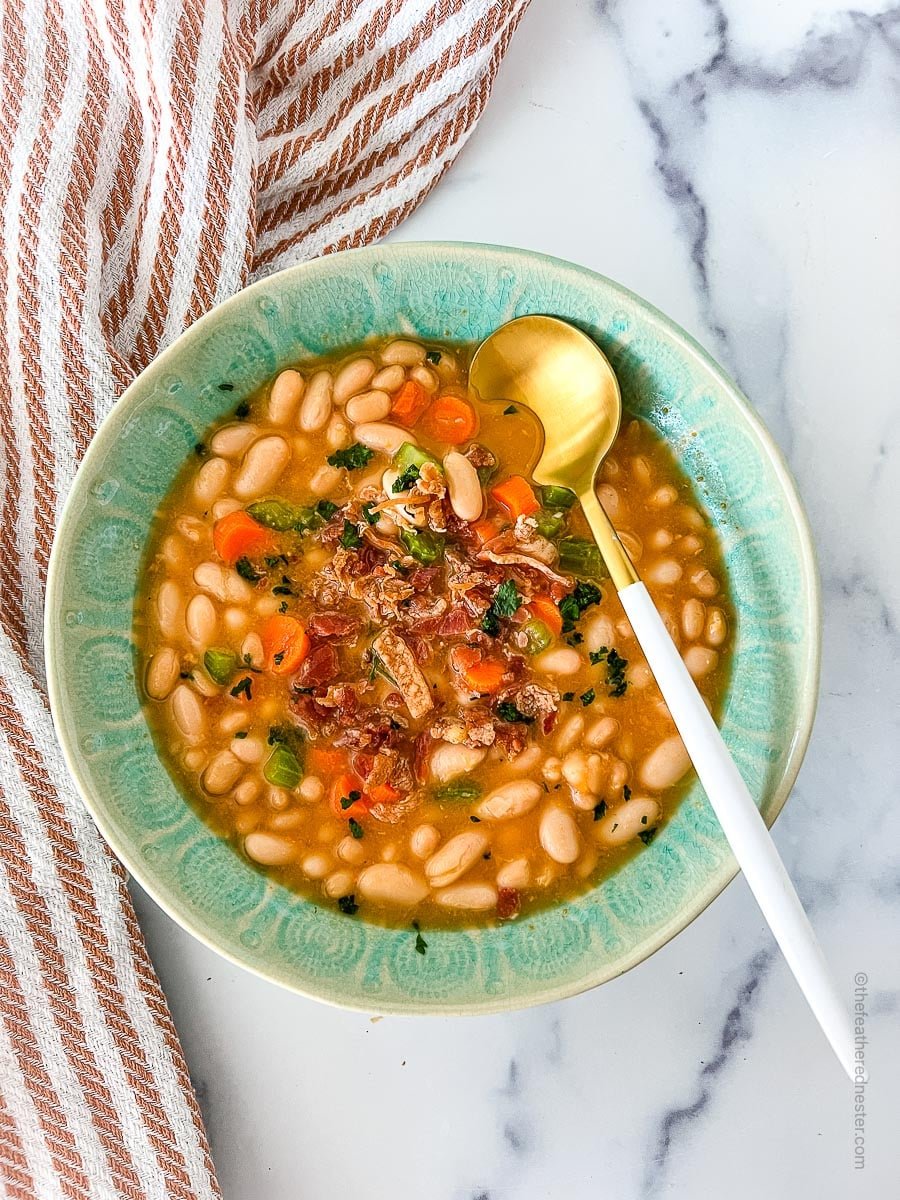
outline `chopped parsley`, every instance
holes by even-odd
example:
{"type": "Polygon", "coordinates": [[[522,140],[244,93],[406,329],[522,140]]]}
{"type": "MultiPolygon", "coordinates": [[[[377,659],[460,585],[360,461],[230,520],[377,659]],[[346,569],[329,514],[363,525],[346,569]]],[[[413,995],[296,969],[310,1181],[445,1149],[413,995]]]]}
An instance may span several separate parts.
{"type": "Polygon", "coordinates": [[[601,599],[600,589],[594,584],[583,581],[578,581],[573,590],[569,593],[557,604],[563,619],[563,633],[571,632],[574,628],[577,621],[589,607],[599,603],[601,599]]]}
{"type": "Polygon", "coordinates": [[[234,389],[234,385],[229,382],[223,382],[218,385],[218,390],[225,392],[232,392],[234,389]]]}
{"type": "Polygon", "coordinates": [[[341,546],[347,549],[355,548],[361,545],[362,540],[359,534],[357,527],[351,522],[345,519],[342,532],[339,539],[341,546]]]}
{"type": "Polygon", "coordinates": [[[608,653],[606,661],[607,665],[607,683],[610,689],[609,695],[613,697],[620,697],[624,695],[628,686],[625,677],[625,671],[628,664],[627,660],[621,657],[613,647],[608,653]]]}
{"type": "Polygon", "coordinates": [[[574,699],[575,695],[574,691],[568,691],[561,694],[562,701],[566,702],[570,702],[574,699]]]}
{"type": "Polygon", "coordinates": [[[342,467],[348,470],[354,470],[365,466],[373,456],[374,452],[358,443],[354,443],[349,447],[336,451],[327,458],[328,464],[337,467],[342,467]]]}
{"type": "Polygon", "coordinates": [[[415,951],[423,956],[426,952],[428,944],[422,936],[418,921],[413,921],[412,926],[416,933],[415,951]]]}
{"type": "Polygon", "coordinates": [[[608,653],[608,649],[606,646],[602,646],[598,650],[589,652],[589,657],[591,664],[596,665],[605,660],[608,653]]]}
{"type": "Polygon", "coordinates": [[[428,363],[435,364],[440,363],[442,356],[440,352],[436,350],[428,350],[426,353],[425,358],[428,363]]]}
{"type": "Polygon", "coordinates": [[[293,582],[288,576],[283,575],[280,584],[273,587],[272,591],[274,595],[293,596],[297,594],[293,589],[293,582]]]}
{"type": "Polygon", "coordinates": [[[515,405],[509,404],[503,411],[503,415],[510,415],[517,414],[518,410],[515,405]]]}
{"type": "Polygon", "coordinates": [[[254,566],[248,557],[240,557],[235,564],[235,568],[237,572],[241,577],[250,582],[256,582],[264,577],[265,573],[254,566]]]}
{"type": "Polygon", "coordinates": [[[276,555],[266,556],[263,561],[268,570],[273,570],[279,565],[283,563],[285,565],[289,564],[287,556],[282,554],[283,555],[276,555]]]}
{"type": "Polygon", "coordinates": [[[198,441],[194,447],[194,453],[199,457],[205,457],[208,453],[208,448],[204,442],[198,441]]]}
{"type": "Polygon", "coordinates": [[[340,897],[337,902],[340,911],[347,915],[353,915],[357,912],[359,907],[355,900],[355,894],[351,894],[340,897]]]}
{"type": "Polygon", "coordinates": [[[338,509],[338,505],[331,501],[324,499],[317,501],[316,508],[316,512],[326,521],[330,519],[338,509]]]}
{"type": "Polygon", "coordinates": [[[278,651],[273,656],[273,661],[274,665],[279,666],[283,660],[285,653],[284,651],[278,651]]]}
{"type": "Polygon", "coordinates": [[[593,817],[594,821],[599,821],[605,814],[608,808],[606,801],[602,800],[593,808],[593,817]]]}
{"type": "Polygon", "coordinates": [[[348,795],[340,798],[340,806],[342,810],[347,810],[355,803],[361,799],[361,793],[357,790],[351,790],[348,795]]]}
{"type": "Polygon", "coordinates": [[[349,830],[352,837],[358,840],[363,838],[364,832],[362,825],[355,818],[349,818],[349,830]]]}
{"type": "Polygon", "coordinates": [[[239,404],[235,410],[235,417],[239,420],[245,420],[250,414],[250,403],[244,401],[239,404]]]}
{"type": "Polygon", "coordinates": [[[512,617],[520,606],[522,598],[514,580],[508,579],[502,582],[496,590],[489,607],[482,618],[481,630],[493,637],[499,636],[500,628],[500,619],[512,617]]]}
{"type": "Polygon", "coordinates": [[[416,463],[412,463],[397,477],[392,486],[392,492],[395,494],[405,492],[411,489],[420,477],[420,465],[416,463]]]}
{"type": "Polygon", "coordinates": [[[237,740],[243,740],[248,736],[248,732],[246,730],[242,730],[234,733],[234,738],[237,740]]]}
{"type": "Polygon", "coordinates": [[[586,707],[593,703],[596,697],[595,690],[590,688],[579,696],[582,706],[586,707]]]}
{"type": "Polygon", "coordinates": [[[623,786],[623,797],[625,801],[630,801],[632,794],[632,790],[627,784],[623,786]]]}
{"type": "Polygon", "coordinates": [[[482,819],[474,815],[470,815],[469,820],[473,823],[480,823],[481,820],[482,819]]]}
{"type": "Polygon", "coordinates": [[[288,609],[288,602],[284,599],[279,606],[278,612],[281,614],[285,614],[288,609]]]}
{"type": "Polygon", "coordinates": [[[512,701],[503,701],[497,704],[497,714],[504,722],[513,723],[532,724],[536,718],[522,713],[512,701]]]}
{"type": "Polygon", "coordinates": [[[581,644],[584,639],[584,635],[580,632],[574,632],[565,639],[570,646],[576,646],[581,644]]]}
{"type": "Polygon", "coordinates": [[[248,676],[244,676],[230,691],[230,695],[235,698],[239,698],[242,694],[245,695],[248,701],[252,700],[252,679],[248,676]]]}
{"type": "Polygon", "coordinates": [[[374,502],[367,502],[362,504],[362,511],[366,521],[370,525],[376,524],[380,515],[371,511],[375,507],[374,502]]]}
{"type": "Polygon", "coordinates": [[[645,845],[649,845],[655,836],[657,831],[656,826],[649,829],[639,831],[637,836],[645,845]]]}

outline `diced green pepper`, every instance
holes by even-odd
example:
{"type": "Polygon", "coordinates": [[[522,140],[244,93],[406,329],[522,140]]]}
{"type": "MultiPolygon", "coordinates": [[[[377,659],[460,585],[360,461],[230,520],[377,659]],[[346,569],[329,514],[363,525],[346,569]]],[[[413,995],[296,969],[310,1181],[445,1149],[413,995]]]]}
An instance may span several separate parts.
{"type": "Polygon", "coordinates": [[[472,800],[481,796],[482,790],[479,784],[469,778],[461,777],[434,790],[433,795],[436,800],[472,800]]]}
{"type": "Polygon", "coordinates": [[[562,532],[566,525],[566,517],[563,512],[542,508],[533,516],[538,534],[548,539],[554,539],[562,532]]]}
{"type": "Polygon", "coordinates": [[[231,650],[218,648],[209,648],[204,655],[204,665],[209,675],[217,684],[224,685],[228,683],[236,670],[239,660],[237,654],[231,650]]]}
{"type": "Polygon", "coordinates": [[[421,468],[427,462],[433,463],[440,468],[440,463],[434,456],[410,442],[403,442],[393,457],[393,467],[401,476],[411,467],[421,468]]]}
{"type": "Polygon", "coordinates": [[[282,532],[294,529],[301,517],[301,510],[298,506],[279,498],[272,498],[250,504],[246,511],[255,521],[269,528],[282,532]]]}
{"type": "Polygon", "coordinates": [[[263,772],[266,781],[275,786],[293,789],[298,785],[302,777],[302,771],[299,760],[292,750],[285,743],[278,743],[266,763],[263,772]]]}
{"type": "Polygon", "coordinates": [[[566,510],[572,507],[577,498],[575,493],[567,488],[550,485],[545,485],[540,490],[542,502],[547,509],[554,510],[562,509],[566,510]]]}
{"type": "Polygon", "coordinates": [[[586,578],[601,578],[604,574],[603,563],[599,548],[594,542],[576,538],[565,538],[558,543],[560,570],[586,578]]]}
{"type": "Polygon", "coordinates": [[[527,640],[526,650],[531,654],[536,654],[546,649],[552,643],[553,635],[546,623],[536,618],[532,618],[525,623],[522,628],[527,640]]]}
{"type": "Polygon", "coordinates": [[[444,550],[444,537],[429,530],[400,529],[400,538],[407,551],[416,561],[426,566],[432,565],[443,558],[444,550]]]}

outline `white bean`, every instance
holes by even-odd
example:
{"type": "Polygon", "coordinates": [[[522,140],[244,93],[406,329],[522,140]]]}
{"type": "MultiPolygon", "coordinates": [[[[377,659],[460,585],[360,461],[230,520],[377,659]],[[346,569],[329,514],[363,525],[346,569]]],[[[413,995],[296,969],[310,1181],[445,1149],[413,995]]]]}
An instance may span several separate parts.
{"type": "Polygon", "coordinates": [[[217,622],[217,615],[215,607],[207,595],[200,593],[192,597],[186,608],[185,617],[185,622],[189,636],[194,644],[204,650],[209,646],[215,634],[217,622]]]}
{"type": "Polygon", "coordinates": [[[233,489],[236,496],[242,499],[251,499],[259,496],[272,488],[287,466],[291,456],[290,447],[285,439],[277,435],[264,437],[253,444],[247,452],[234,482],[233,489]]]}
{"type": "Polygon", "coordinates": [[[182,763],[187,770],[194,772],[198,771],[206,761],[206,755],[204,751],[199,749],[195,749],[187,752],[182,756],[182,763]]]}
{"type": "Polygon", "coordinates": [[[443,907],[472,911],[484,911],[496,906],[498,897],[496,888],[488,883],[464,883],[444,889],[436,895],[435,902],[443,907]]]}
{"type": "Polygon", "coordinates": [[[617,530],[619,538],[633,562],[637,563],[641,560],[643,553],[643,543],[635,534],[627,530],[617,530]]]}
{"type": "Polygon", "coordinates": [[[501,867],[497,872],[496,879],[498,887],[520,889],[528,886],[531,876],[531,869],[528,860],[524,857],[515,860],[501,867]]]}
{"type": "Polygon", "coordinates": [[[185,515],[176,519],[175,524],[175,528],[185,539],[194,544],[198,544],[203,538],[206,532],[206,528],[201,520],[195,517],[185,515]]]}
{"type": "Polygon", "coordinates": [[[325,439],[330,449],[337,450],[345,447],[350,443],[351,437],[350,428],[339,413],[335,413],[330,419],[325,432],[325,439]]]}
{"type": "Polygon", "coordinates": [[[648,499],[648,503],[654,507],[660,508],[672,506],[677,499],[677,491],[674,486],[667,484],[658,488],[652,493],[648,499]]]}
{"type": "Polygon", "coordinates": [[[706,640],[709,645],[715,647],[722,646],[727,636],[727,624],[724,612],[719,608],[710,608],[706,623],[706,640]]]}
{"type": "Polygon", "coordinates": [[[242,509],[242,504],[235,499],[225,498],[215,502],[210,510],[213,520],[217,521],[234,512],[242,509]]]}
{"type": "Polygon", "coordinates": [[[255,779],[244,779],[234,790],[233,797],[236,803],[242,806],[250,804],[257,799],[260,791],[261,785],[259,781],[255,779]]]}
{"type": "Polygon", "coordinates": [[[410,378],[414,380],[422,386],[427,392],[432,393],[438,389],[439,381],[435,373],[426,366],[422,365],[414,366],[410,371],[410,378]]]}
{"type": "Polygon", "coordinates": [[[324,463],[313,475],[310,480],[310,488],[314,495],[325,496],[333,492],[340,481],[340,469],[324,463]]]}
{"type": "Polygon", "coordinates": [[[299,794],[302,800],[312,803],[318,802],[323,797],[325,789],[324,784],[318,776],[306,775],[299,786],[299,794]]]}
{"type": "Polygon", "coordinates": [[[694,679],[702,678],[715,670],[718,663],[719,656],[716,651],[705,647],[695,645],[687,649],[683,655],[683,659],[689,672],[694,679]]]}
{"type": "Polygon", "coordinates": [[[388,423],[378,422],[358,424],[355,429],[355,436],[359,442],[369,448],[386,454],[393,455],[405,441],[416,445],[415,439],[408,430],[388,423]]]}
{"type": "Polygon", "coordinates": [[[404,339],[398,339],[385,346],[381,352],[381,360],[386,365],[414,366],[425,361],[425,348],[419,343],[404,339]]]}
{"type": "Polygon", "coordinates": [[[248,856],[261,864],[275,866],[288,864],[296,859],[298,851],[296,843],[289,839],[275,834],[259,831],[255,831],[245,836],[244,847],[248,856]]]}
{"type": "Polygon", "coordinates": [[[295,369],[288,369],[279,373],[274,382],[270,393],[267,410],[270,423],[277,425],[285,425],[292,422],[303,394],[305,385],[303,377],[295,369]]]}
{"type": "Polygon", "coordinates": [[[163,647],[154,654],[148,662],[145,679],[146,691],[151,698],[157,700],[163,700],[170,694],[178,679],[180,670],[180,664],[178,656],[171,647],[163,647]]]}
{"type": "Polygon", "coordinates": [[[718,582],[707,569],[699,569],[691,574],[690,579],[690,583],[697,594],[708,598],[716,595],[719,590],[719,586],[718,582]]]}
{"type": "Polygon", "coordinates": [[[423,860],[429,858],[435,851],[440,842],[440,833],[436,827],[429,824],[417,826],[410,836],[410,850],[418,858],[423,860]]]}
{"type": "Polygon", "coordinates": [[[380,421],[387,417],[391,410],[391,397],[386,391],[373,389],[353,396],[348,402],[346,408],[346,414],[349,421],[355,423],[380,421]]]}
{"type": "Polygon", "coordinates": [[[193,579],[197,586],[221,602],[249,603],[253,596],[253,590],[249,583],[240,577],[236,572],[212,561],[200,563],[196,566],[193,573],[193,579]]]}
{"type": "Polygon", "coordinates": [[[301,430],[308,432],[315,432],[325,427],[332,413],[332,389],[333,381],[330,371],[323,370],[315,373],[310,379],[301,404],[298,423],[301,430]]]}
{"type": "Polygon", "coordinates": [[[645,488],[650,486],[652,479],[650,464],[648,460],[642,456],[637,456],[631,460],[631,470],[632,474],[638,483],[645,488]]]}
{"type": "Polygon", "coordinates": [[[444,844],[425,864],[425,874],[432,886],[436,888],[444,887],[454,882],[474,864],[488,848],[489,838],[476,828],[456,835],[444,844]]]}
{"type": "Polygon", "coordinates": [[[381,369],[372,377],[371,384],[372,388],[392,393],[398,390],[405,381],[406,375],[404,368],[399,365],[392,365],[381,369]]]}
{"type": "Polygon", "coordinates": [[[681,620],[682,631],[687,639],[692,641],[696,640],[703,634],[706,618],[706,610],[701,601],[692,597],[686,601],[682,609],[681,620]]]}
{"type": "Polygon", "coordinates": [[[227,734],[233,734],[246,728],[250,722],[250,718],[249,714],[245,708],[237,708],[223,715],[218,722],[218,727],[221,732],[227,734]]]}
{"type": "Polygon", "coordinates": [[[330,857],[322,853],[312,853],[306,855],[301,862],[301,868],[308,877],[315,880],[321,880],[330,872],[334,864],[330,857]]]}
{"type": "Polygon", "coordinates": [[[670,586],[677,582],[681,579],[683,571],[682,567],[675,559],[663,559],[657,561],[644,569],[644,578],[647,583],[665,586],[670,586]]]}
{"type": "Polygon", "coordinates": [[[429,888],[424,879],[402,864],[382,862],[368,866],[361,871],[357,881],[358,891],[365,899],[379,903],[406,906],[412,906],[422,901],[429,894],[429,888]]]}
{"type": "Polygon", "coordinates": [[[223,458],[234,459],[243,455],[259,434],[258,426],[251,424],[241,423],[226,426],[218,430],[213,436],[210,442],[210,448],[213,453],[223,458]]]}
{"type": "Polygon", "coordinates": [[[262,738],[254,737],[247,737],[243,738],[235,738],[230,745],[231,753],[241,762],[248,765],[252,765],[261,762],[266,751],[266,747],[262,738]]]}
{"type": "Polygon", "coordinates": [[[352,893],[355,877],[353,873],[347,870],[340,870],[334,872],[327,877],[324,884],[324,892],[331,898],[336,899],[352,893]]]}
{"type": "Polygon", "coordinates": [[[555,742],[555,748],[558,754],[564,754],[573,747],[582,736],[585,728],[585,719],[581,713],[574,713],[563,722],[557,734],[555,742]]]}
{"type": "Polygon", "coordinates": [[[612,485],[603,483],[597,489],[597,494],[602,506],[611,520],[615,523],[620,513],[620,500],[618,492],[612,485]]]}
{"type": "Polygon", "coordinates": [[[245,630],[249,622],[249,614],[242,609],[233,606],[226,609],[223,614],[223,623],[227,631],[232,634],[239,635],[245,630]]]}
{"type": "Polygon", "coordinates": [[[676,734],[663,741],[645,757],[638,769],[638,779],[643,786],[655,791],[661,791],[671,786],[684,776],[690,766],[690,759],[681,737],[676,734]]]}
{"type": "Polygon", "coordinates": [[[577,673],[585,663],[582,657],[574,648],[566,647],[557,647],[543,652],[533,659],[533,667],[542,672],[559,676],[567,676],[577,673]]]}
{"type": "Polygon", "coordinates": [[[584,644],[589,652],[595,652],[604,647],[609,648],[614,646],[616,638],[615,629],[611,618],[604,613],[599,612],[586,620],[583,630],[585,639],[584,644]]]}
{"type": "Polygon", "coordinates": [[[342,406],[351,397],[364,390],[369,384],[376,370],[375,363],[369,358],[360,358],[352,361],[339,370],[335,378],[333,388],[333,398],[335,405],[342,406]]]}
{"type": "Polygon", "coordinates": [[[659,805],[653,799],[642,797],[634,797],[606,814],[595,827],[597,838],[608,845],[622,845],[642,831],[648,832],[656,826],[660,813],[659,805]]]}
{"type": "Polygon", "coordinates": [[[566,782],[574,789],[584,791],[589,790],[588,779],[588,768],[587,757],[582,750],[572,750],[564,757],[562,765],[562,775],[566,782]]]}
{"type": "Polygon", "coordinates": [[[240,652],[242,659],[247,665],[261,670],[265,664],[265,657],[263,645],[260,635],[252,631],[243,639],[240,652]]]}
{"type": "Polygon", "coordinates": [[[516,780],[502,785],[493,791],[476,806],[474,814],[483,820],[508,820],[525,814],[537,804],[544,791],[539,783],[529,780],[516,780]]]}
{"type": "Polygon", "coordinates": [[[542,814],[539,826],[539,838],[541,846],[554,861],[561,864],[568,864],[574,862],[580,853],[581,841],[576,823],[571,815],[560,807],[550,806],[542,814]]]}
{"type": "Polygon", "coordinates": [[[484,498],[476,468],[464,455],[455,450],[448,452],[444,459],[443,463],[451,506],[458,517],[467,522],[477,521],[481,516],[484,505],[484,498]]]}
{"type": "Polygon", "coordinates": [[[365,860],[366,856],[366,852],[360,841],[353,838],[351,836],[347,836],[338,844],[336,852],[339,858],[348,863],[355,865],[361,865],[365,860]]]}
{"type": "Polygon", "coordinates": [[[156,600],[156,612],[158,624],[163,637],[170,639],[175,639],[183,635],[184,623],[184,603],[182,593],[178,584],[172,580],[164,580],[158,590],[156,600]]]}
{"type": "Polygon", "coordinates": [[[224,458],[218,457],[210,457],[200,468],[195,477],[193,488],[194,499],[205,506],[210,505],[221,493],[224,489],[230,474],[231,468],[228,462],[224,458]]]}
{"type": "Polygon", "coordinates": [[[525,774],[532,771],[542,759],[544,752],[542,747],[538,745],[532,745],[508,761],[507,770],[516,774],[525,774]]]}
{"type": "Polygon", "coordinates": [[[687,557],[697,554],[702,548],[703,543],[695,535],[689,534],[678,538],[673,547],[675,552],[685,557],[687,557]]]}
{"type": "Polygon", "coordinates": [[[561,759],[555,756],[549,756],[544,761],[542,769],[542,773],[545,780],[549,783],[557,783],[561,781],[562,777],[562,763],[561,759]]]}
{"type": "Polygon", "coordinates": [[[585,734],[584,743],[589,749],[601,749],[611,741],[618,731],[619,723],[614,717],[602,716],[592,724],[585,734]]]}
{"type": "Polygon", "coordinates": [[[212,757],[202,775],[202,782],[205,789],[212,795],[222,795],[231,789],[238,781],[242,773],[242,765],[229,750],[222,750],[212,757]]]}
{"type": "Polygon", "coordinates": [[[486,750],[482,748],[438,742],[432,752],[429,762],[429,770],[432,777],[439,782],[444,783],[471,771],[481,763],[486,755],[486,750]]]}

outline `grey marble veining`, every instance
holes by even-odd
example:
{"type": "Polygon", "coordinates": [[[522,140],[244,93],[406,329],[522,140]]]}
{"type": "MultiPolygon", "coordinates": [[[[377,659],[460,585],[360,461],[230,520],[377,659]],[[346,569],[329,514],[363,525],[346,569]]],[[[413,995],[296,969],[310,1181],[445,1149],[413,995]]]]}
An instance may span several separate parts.
{"type": "Polygon", "coordinates": [[[885,1200],[900,1194],[893,1162],[900,1055],[900,573],[895,517],[900,505],[900,375],[894,363],[900,319],[900,9],[863,0],[852,7],[829,0],[602,0],[535,0],[504,65],[490,107],[460,160],[397,236],[517,243],[583,262],[647,296],[703,342],[738,379],[784,449],[807,504],[821,560],[825,656],[817,727],[794,794],[776,827],[776,838],[849,1001],[858,971],[869,976],[866,1170],[852,1170],[852,1098],[740,878],[689,928],[646,963],[597,991],[541,1010],[461,1021],[363,1018],[295,998],[217,959],[138,895],[141,919],[181,1031],[227,1200],[289,1200],[340,1195],[346,1200],[518,1200],[729,1196],[730,1200],[885,1200]]]}

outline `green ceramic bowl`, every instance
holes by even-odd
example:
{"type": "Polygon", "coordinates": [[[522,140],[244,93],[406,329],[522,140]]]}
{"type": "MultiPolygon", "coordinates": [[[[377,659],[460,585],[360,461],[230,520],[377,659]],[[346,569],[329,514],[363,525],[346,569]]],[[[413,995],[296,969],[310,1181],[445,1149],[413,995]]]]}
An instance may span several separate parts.
{"type": "Polygon", "coordinates": [[[381,928],[315,905],[263,877],[208,829],[183,799],[155,752],[136,692],[131,632],[133,599],[151,516],[206,426],[286,364],[401,330],[427,338],[480,340],[502,322],[526,313],[551,313],[574,321],[598,341],[617,370],[626,406],[658,427],[700,486],[724,544],[738,623],[733,680],[725,705],[723,733],[769,824],[785,803],[807,744],[816,702],[820,627],[817,575],[808,526],[789,473],[765,429],[731,381],[690,337],[641,299],[592,271],[538,254],[500,247],[431,243],[392,245],[339,254],[285,271],[244,290],[198,322],[139,376],[104,422],[85,457],[63,515],[50,564],[46,610],[47,669],[53,715],[70,770],[105,839],[137,880],[179,924],[231,960],[297,992],[369,1012],[487,1012],[525,1006],[572,995],[616,976],[650,955],[696,916],[732,878],[736,866],[701,788],[696,783],[657,839],[613,877],[577,900],[503,927],[429,933],[427,955],[416,954],[412,933],[381,928]],[[217,389],[223,378],[234,382],[233,393],[217,389]]]}

